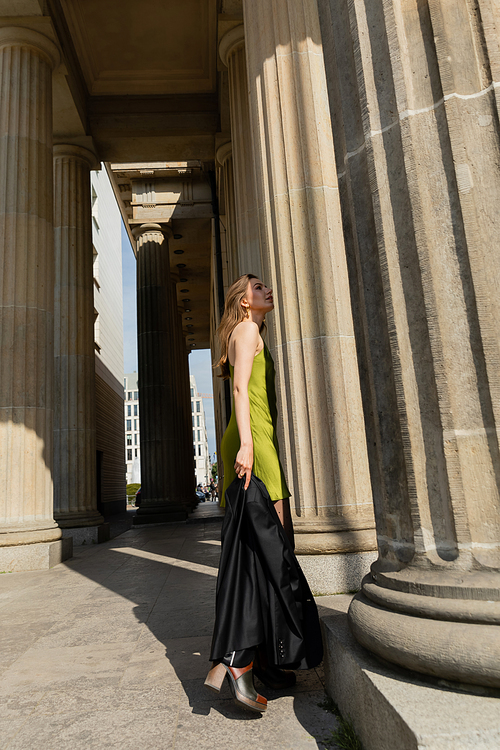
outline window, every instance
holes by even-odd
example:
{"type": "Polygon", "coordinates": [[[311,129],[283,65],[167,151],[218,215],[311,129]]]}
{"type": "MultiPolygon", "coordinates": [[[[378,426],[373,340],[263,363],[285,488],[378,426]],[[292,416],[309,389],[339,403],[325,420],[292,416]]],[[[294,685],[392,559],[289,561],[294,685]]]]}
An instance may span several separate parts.
{"type": "Polygon", "coordinates": [[[134,391],[134,400],[138,401],[139,395],[138,391],[134,391]]]}
{"type": "MultiPolygon", "coordinates": [[[[98,253],[94,245],[93,248],[93,278],[94,284],[97,290],[101,289],[100,288],[99,279],[99,258],[98,253]]],[[[126,388],[126,382],[123,387],[126,388]]]]}
{"type": "Polygon", "coordinates": [[[194,388],[191,388],[191,397],[194,397],[194,388]]]}
{"type": "Polygon", "coordinates": [[[131,434],[127,434],[127,446],[131,446],[132,444],[132,436],[131,434]]]}
{"type": "Polygon", "coordinates": [[[101,350],[100,341],[100,323],[99,314],[98,310],[94,307],[94,348],[99,354],[101,350]]]}
{"type": "Polygon", "coordinates": [[[127,460],[130,461],[132,460],[132,449],[130,448],[128,449],[127,450],[127,460]]]}
{"type": "Polygon", "coordinates": [[[197,432],[197,436],[198,442],[201,441],[201,432],[199,429],[197,432]]]}
{"type": "Polygon", "coordinates": [[[128,405],[127,408],[127,416],[131,416],[131,405],[128,405]]]}
{"type": "Polygon", "coordinates": [[[126,422],[126,430],[131,432],[132,426],[131,427],[132,421],[129,419],[127,419],[126,422]]]}
{"type": "Polygon", "coordinates": [[[196,403],[196,411],[199,412],[200,412],[201,403],[202,402],[198,401],[196,403]]]}
{"type": "Polygon", "coordinates": [[[132,400],[132,392],[128,392],[128,399],[129,401],[132,400]]]}
{"type": "Polygon", "coordinates": [[[138,414],[138,405],[136,404],[134,404],[134,416],[137,416],[138,414]]]}
{"type": "Polygon", "coordinates": [[[134,419],[134,430],[137,430],[138,428],[138,419],[134,419]]]}
{"type": "Polygon", "coordinates": [[[135,452],[135,456],[137,459],[138,455],[138,450],[136,447],[135,452]]]}
{"type": "Polygon", "coordinates": [[[198,456],[201,456],[202,454],[202,446],[200,445],[198,445],[198,456]]]}
{"type": "Polygon", "coordinates": [[[194,428],[195,424],[195,418],[193,414],[192,419],[192,425],[194,428]]]}
{"type": "Polygon", "coordinates": [[[196,456],[196,446],[193,446],[193,455],[196,456]]]}
{"type": "Polygon", "coordinates": [[[197,441],[196,440],[195,430],[193,430],[193,442],[197,441]]]}
{"type": "Polygon", "coordinates": [[[195,409],[194,405],[194,401],[193,400],[191,404],[192,408],[192,412],[194,413],[195,409]]]}
{"type": "Polygon", "coordinates": [[[96,228],[99,229],[98,216],[98,197],[96,191],[92,185],[91,201],[92,209],[92,217],[96,228]]]}
{"type": "Polygon", "coordinates": [[[200,417],[198,414],[197,419],[197,425],[199,428],[200,424],[200,417]]]}
{"type": "Polygon", "coordinates": [[[134,435],[134,444],[137,445],[138,443],[138,435],[136,432],[134,435]]]}

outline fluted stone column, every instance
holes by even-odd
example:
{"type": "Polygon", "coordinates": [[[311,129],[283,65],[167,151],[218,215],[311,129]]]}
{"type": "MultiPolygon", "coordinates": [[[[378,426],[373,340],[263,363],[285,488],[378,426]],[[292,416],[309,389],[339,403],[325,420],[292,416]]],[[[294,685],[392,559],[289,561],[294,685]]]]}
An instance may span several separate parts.
{"type": "Polygon", "coordinates": [[[60,539],[61,531],[53,519],[53,320],[54,298],[52,146],[52,71],[59,59],[58,50],[48,38],[33,30],[4,26],[0,31],[0,276],[0,338],[2,343],[0,369],[0,547],[13,547],[0,552],[0,570],[47,568],[51,562],[40,545],[60,539]],[[26,554],[32,561],[24,560],[20,545],[29,545],[26,554]]]}
{"type": "Polygon", "coordinates": [[[194,472],[193,465],[193,451],[191,405],[188,355],[185,336],[182,327],[181,310],[177,309],[176,344],[177,360],[176,375],[178,391],[179,426],[179,449],[180,453],[179,462],[181,481],[181,492],[187,507],[191,509],[196,505],[194,472]]]}
{"type": "Polygon", "coordinates": [[[473,23],[466,2],[407,2],[395,12],[390,3],[345,3],[323,2],[325,57],[331,63],[329,79],[347,244],[352,255],[352,280],[358,287],[359,324],[368,430],[373,437],[370,461],[375,502],[379,556],[348,614],[355,636],[366,648],[399,665],[447,679],[500,687],[500,456],[498,436],[499,398],[500,244],[497,227],[500,198],[498,92],[499,57],[490,2],[479,3],[480,10],[473,23]]]}
{"type": "Polygon", "coordinates": [[[234,167],[234,208],[237,236],[238,274],[253,273],[260,277],[262,273],[256,193],[252,149],[252,134],[250,120],[247,72],[246,68],[244,27],[240,25],[226,33],[219,44],[220,57],[228,69],[232,150],[232,164],[227,167],[234,167]]]}
{"type": "Polygon", "coordinates": [[[216,156],[217,161],[221,166],[219,179],[222,181],[222,192],[224,204],[223,206],[226,219],[225,225],[227,268],[223,270],[224,278],[225,292],[234,281],[240,274],[239,268],[238,251],[238,238],[236,226],[235,193],[232,147],[231,142],[226,142],[217,149],[216,156]]]}
{"type": "Polygon", "coordinates": [[[181,520],[186,519],[186,510],[179,492],[177,459],[176,404],[175,381],[171,378],[175,368],[175,353],[173,341],[174,320],[172,303],[173,287],[171,279],[167,238],[171,231],[156,224],[145,224],[133,230],[137,241],[137,296],[138,318],[138,381],[141,407],[140,411],[142,500],[135,519],[136,524],[181,520]]]}
{"type": "Polygon", "coordinates": [[[186,344],[182,328],[182,314],[183,308],[178,306],[175,280],[171,275],[171,282],[169,300],[169,313],[171,322],[170,333],[170,348],[171,356],[168,377],[173,394],[173,402],[171,416],[172,426],[175,436],[175,473],[173,477],[176,495],[189,512],[196,504],[193,479],[192,453],[191,403],[189,385],[189,371],[188,366],[186,344]]]}
{"type": "Polygon", "coordinates": [[[290,0],[279,0],[271,4],[264,0],[245,0],[244,15],[251,116],[264,279],[275,291],[275,312],[269,316],[270,346],[277,368],[282,455],[293,500],[298,551],[309,554],[369,550],[375,548],[373,509],[359,378],[325,74],[316,0],[296,4],[290,0]]]}
{"type": "Polygon", "coordinates": [[[65,144],[54,146],[54,237],[55,259],[55,354],[54,453],[54,517],[62,528],[96,526],[104,521],[97,509],[96,486],[95,408],[94,370],[95,366],[94,339],[93,270],[90,181],[90,170],[99,164],[95,154],[78,146],[65,144]]]}

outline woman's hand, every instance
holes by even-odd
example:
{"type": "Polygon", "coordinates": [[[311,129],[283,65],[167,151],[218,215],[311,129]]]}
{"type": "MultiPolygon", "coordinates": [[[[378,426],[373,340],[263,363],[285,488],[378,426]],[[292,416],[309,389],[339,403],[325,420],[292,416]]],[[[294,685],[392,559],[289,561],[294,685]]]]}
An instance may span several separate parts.
{"type": "Polygon", "coordinates": [[[248,488],[250,482],[253,464],[253,444],[241,445],[236,457],[234,468],[237,475],[240,478],[246,475],[244,490],[248,488]]]}

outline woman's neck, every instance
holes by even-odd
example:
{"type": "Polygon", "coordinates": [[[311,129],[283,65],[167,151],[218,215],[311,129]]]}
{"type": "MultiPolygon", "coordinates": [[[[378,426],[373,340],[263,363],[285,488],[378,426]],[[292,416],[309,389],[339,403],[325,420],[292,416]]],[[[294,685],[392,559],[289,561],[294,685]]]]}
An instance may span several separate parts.
{"type": "Polygon", "coordinates": [[[249,320],[251,320],[257,324],[260,330],[261,327],[265,317],[265,313],[251,310],[249,310],[249,320]]]}

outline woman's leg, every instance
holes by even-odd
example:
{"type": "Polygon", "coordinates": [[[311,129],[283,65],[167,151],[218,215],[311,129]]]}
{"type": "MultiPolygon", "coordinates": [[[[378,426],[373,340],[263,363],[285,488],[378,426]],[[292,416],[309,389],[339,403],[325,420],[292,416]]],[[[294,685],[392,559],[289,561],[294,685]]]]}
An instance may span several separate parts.
{"type": "Polygon", "coordinates": [[[285,498],[275,502],[274,506],[286,534],[293,548],[294,548],[294,533],[291,515],[289,498],[285,498]]]}

